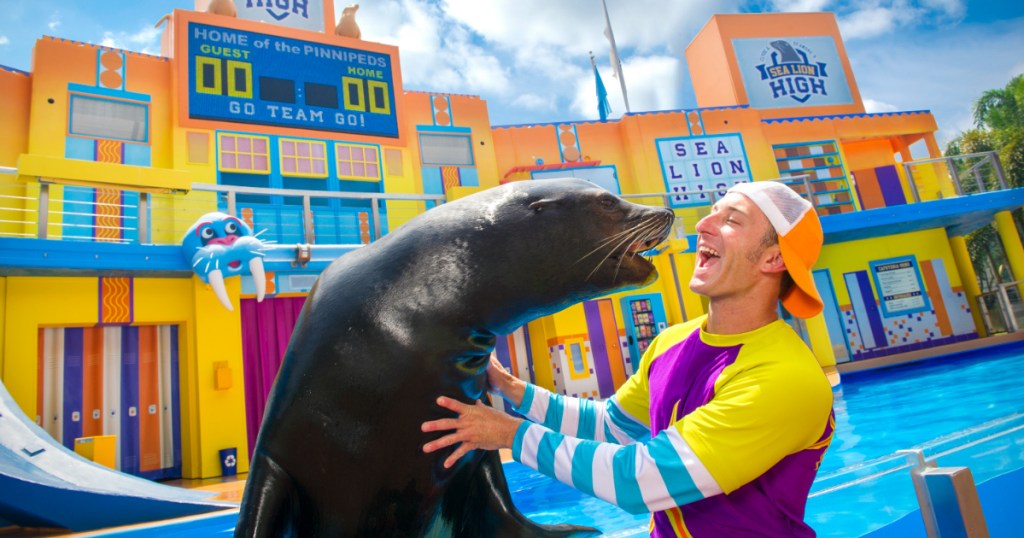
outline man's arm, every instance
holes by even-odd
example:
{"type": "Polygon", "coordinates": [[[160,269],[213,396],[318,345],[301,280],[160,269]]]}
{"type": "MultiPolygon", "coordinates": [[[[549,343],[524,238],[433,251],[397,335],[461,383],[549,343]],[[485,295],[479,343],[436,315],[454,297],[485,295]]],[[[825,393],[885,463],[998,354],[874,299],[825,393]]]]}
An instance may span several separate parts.
{"type": "Polygon", "coordinates": [[[488,379],[492,391],[512,403],[515,411],[552,430],[577,438],[626,444],[648,439],[651,435],[647,424],[625,410],[614,396],[602,402],[597,402],[588,399],[572,398],[554,394],[547,390],[514,377],[504,369],[493,354],[488,369],[488,379]]]}
{"type": "Polygon", "coordinates": [[[721,488],[676,429],[671,427],[660,433],[647,443],[636,443],[624,446],[569,437],[540,426],[523,422],[518,426],[512,445],[512,455],[518,461],[568,485],[612,503],[633,514],[665,510],[722,493],[721,488]]]}

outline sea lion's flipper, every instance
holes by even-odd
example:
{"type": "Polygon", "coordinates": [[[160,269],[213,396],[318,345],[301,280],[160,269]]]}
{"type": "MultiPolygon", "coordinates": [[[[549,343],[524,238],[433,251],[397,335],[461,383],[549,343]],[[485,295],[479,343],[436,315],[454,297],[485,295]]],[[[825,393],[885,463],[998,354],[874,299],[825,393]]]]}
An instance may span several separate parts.
{"type": "Polygon", "coordinates": [[[290,536],[295,535],[295,523],[293,519],[293,500],[294,484],[289,475],[271,458],[256,450],[253,455],[244,495],[234,535],[236,538],[249,537],[256,538],[290,536]]]}
{"type": "Polygon", "coordinates": [[[600,534],[597,529],[572,525],[542,525],[531,521],[521,514],[513,504],[498,452],[488,451],[477,467],[468,466],[455,476],[447,489],[441,505],[441,514],[451,527],[451,535],[456,538],[466,538],[484,536],[506,538],[535,537],[590,536],[600,534]]]}

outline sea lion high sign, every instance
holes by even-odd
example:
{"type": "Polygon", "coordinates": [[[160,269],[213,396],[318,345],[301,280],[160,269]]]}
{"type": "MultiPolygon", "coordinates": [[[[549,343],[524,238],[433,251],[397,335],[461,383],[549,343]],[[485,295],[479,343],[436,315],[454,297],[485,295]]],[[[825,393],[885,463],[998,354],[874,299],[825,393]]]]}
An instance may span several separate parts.
{"type": "Polygon", "coordinates": [[[649,284],[657,277],[653,266],[640,255],[665,239],[674,217],[670,210],[634,205],[590,183],[573,179],[518,182],[491,189],[427,211],[378,241],[338,258],[323,272],[306,301],[270,397],[247,480],[236,536],[452,536],[472,538],[503,536],[560,536],[593,529],[538,525],[523,517],[512,504],[497,452],[473,452],[448,470],[442,465],[449,451],[424,454],[421,446],[440,435],[420,431],[421,423],[452,415],[434,403],[439,394],[469,403],[485,396],[487,364],[496,339],[532,319],[612,291],[649,284]]]}

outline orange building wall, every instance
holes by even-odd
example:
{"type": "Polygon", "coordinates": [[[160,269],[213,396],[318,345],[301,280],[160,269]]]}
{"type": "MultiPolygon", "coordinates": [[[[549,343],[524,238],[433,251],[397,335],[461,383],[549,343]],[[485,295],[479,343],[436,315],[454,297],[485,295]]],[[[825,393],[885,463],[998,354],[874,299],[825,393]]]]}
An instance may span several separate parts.
{"type": "MultiPolygon", "coordinates": [[[[98,51],[104,47],[44,37],[36,42],[33,59],[32,92],[28,153],[63,158],[65,150],[64,136],[68,133],[69,99],[68,83],[96,86],[98,51]]],[[[172,164],[171,140],[169,136],[171,128],[170,63],[167,59],[125,51],[126,91],[150,95],[150,143],[152,147],[151,167],[170,168],[172,164]]]]}
{"type": "Polygon", "coordinates": [[[0,116],[4,122],[4,128],[0,130],[0,166],[15,167],[18,155],[26,151],[27,147],[27,137],[29,122],[31,79],[27,74],[10,71],[0,68],[0,116]]]}
{"type": "MultiPolygon", "coordinates": [[[[850,88],[852,104],[802,107],[797,109],[799,115],[813,116],[827,114],[855,114],[864,112],[864,107],[834,14],[830,13],[765,13],[759,14],[714,15],[686,49],[686,57],[692,77],[697,102],[700,107],[747,105],[749,101],[735,54],[732,40],[738,38],[830,36],[833,40],[850,88]]],[[[794,115],[794,108],[760,110],[765,117],[788,117],[794,115]]]]}

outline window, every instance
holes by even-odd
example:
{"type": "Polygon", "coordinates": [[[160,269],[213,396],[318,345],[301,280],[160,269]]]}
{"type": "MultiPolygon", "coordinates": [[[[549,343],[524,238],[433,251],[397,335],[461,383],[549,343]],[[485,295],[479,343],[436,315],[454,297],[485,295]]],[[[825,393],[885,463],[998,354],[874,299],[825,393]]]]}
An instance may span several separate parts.
{"type": "Polygon", "coordinates": [[[269,174],[269,139],[265,137],[240,135],[224,133],[218,134],[219,170],[225,172],[231,172],[261,174],[269,174]]]}
{"type": "Polygon", "coordinates": [[[119,101],[90,97],[78,94],[71,94],[70,134],[80,136],[136,142],[148,142],[148,107],[144,104],[125,101],[119,101]]]}
{"type": "Polygon", "coordinates": [[[327,177],[326,146],[325,142],[293,139],[280,139],[279,144],[280,153],[281,175],[292,177],[309,177],[322,178],[327,177]]]}
{"type": "Polygon", "coordinates": [[[464,135],[420,134],[420,147],[422,164],[440,166],[474,166],[470,137],[464,135]]]}
{"type": "Polygon", "coordinates": [[[590,377],[590,370],[586,356],[585,341],[581,339],[573,339],[565,341],[565,349],[569,366],[570,379],[585,379],[590,377]]]}
{"type": "Polygon", "coordinates": [[[209,134],[200,132],[188,132],[186,136],[187,146],[187,159],[189,164],[209,164],[209,134]]]}
{"type": "Polygon", "coordinates": [[[337,174],[340,179],[363,181],[380,181],[379,152],[377,147],[352,144],[346,144],[338,143],[336,146],[337,174]]]}

